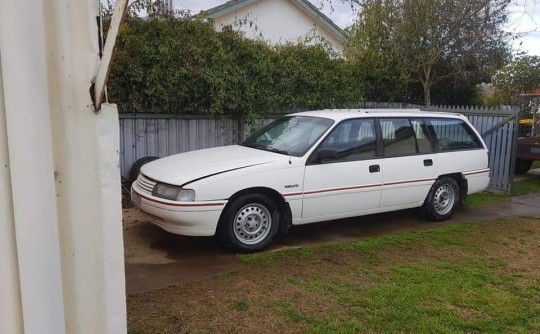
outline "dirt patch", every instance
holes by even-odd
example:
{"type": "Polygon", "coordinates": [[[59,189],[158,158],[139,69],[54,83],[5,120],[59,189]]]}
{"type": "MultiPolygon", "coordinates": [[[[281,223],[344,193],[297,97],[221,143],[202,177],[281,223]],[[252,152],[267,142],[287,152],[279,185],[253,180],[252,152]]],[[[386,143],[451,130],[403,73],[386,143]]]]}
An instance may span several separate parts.
{"type": "Polygon", "coordinates": [[[221,272],[234,269],[235,263],[235,255],[223,249],[223,247],[212,238],[200,238],[184,237],[171,234],[148,222],[140,211],[135,208],[123,209],[123,223],[126,284],[128,294],[149,291],[168,287],[176,284],[209,278],[221,272]]]}

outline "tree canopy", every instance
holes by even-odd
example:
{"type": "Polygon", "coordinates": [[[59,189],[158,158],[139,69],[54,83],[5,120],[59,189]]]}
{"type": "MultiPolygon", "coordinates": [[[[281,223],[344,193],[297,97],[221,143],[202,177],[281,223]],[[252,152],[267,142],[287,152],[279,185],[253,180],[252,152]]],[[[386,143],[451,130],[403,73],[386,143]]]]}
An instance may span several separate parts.
{"type": "MultiPolygon", "coordinates": [[[[169,13],[161,1],[135,0],[130,5],[127,16],[121,28],[108,88],[109,95],[124,112],[146,111],[252,116],[269,112],[309,109],[357,107],[362,101],[405,102],[417,104],[480,104],[477,83],[493,80],[504,91],[511,92],[516,89],[515,80],[528,76],[523,64],[535,59],[523,59],[503,68],[510,56],[508,36],[501,27],[507,21],[506,12],[509,0],[320,0],[328,2],[342,1],[357,6],[357,20],[346,32],[347,47],[343,58],[330,54],[326,45],[311,41],[272,46],[261,40],[249,40],[231,29],[218,32],[214,30],[212,24],[185,12],[169,13]],[[138,16],[141,10],[149,15],[144,19],[138,16]]],[[[111,4],[102,7],[106,18],[111,12],[111,4]]]]}
{"type": "MultiPolygon", "coordinates": [[[[376,88],[380,85],[387,90],[386,82],[394,83],[399,79],[399,85],[390,89],[403,97],[402,90],[415,85],[421,85],[424,103],[428,106],[432,103],[431,90],[438,84],[456,84],[462,82],[476,84],[491,76],[497,68],[504,64],[510,53],[507,34],[501,28],[507,19],[506,10],[510,0],[364,0],[355,2],[361,6],[357,20],[349,31],[347,56],[361,68],[369,86],[371,77],[376,78],[372,86],[383,96],[389,94],[376,88]]],[[[414,88],[409,92],[414,93],[414,88]]]]}
{"type": "Polygon", "coordinates": [[[540,87],[540,57],[536,56],[532,56],[525,54],[517,54],[510,63],[498,70],[492,79],[492,83],[496,90],[493,96],[489,97],[487,103],[490,104],[510,104],[517,95],[531,92],[535,88],[540,87]]]}

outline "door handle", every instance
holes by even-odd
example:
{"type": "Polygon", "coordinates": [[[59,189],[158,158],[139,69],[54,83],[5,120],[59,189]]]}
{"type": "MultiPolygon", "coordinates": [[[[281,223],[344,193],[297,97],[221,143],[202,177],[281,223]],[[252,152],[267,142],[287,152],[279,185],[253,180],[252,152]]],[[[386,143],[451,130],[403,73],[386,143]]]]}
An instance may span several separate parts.
{"type": "Polygon", "coordinates": [[[369,167],[369,172],[372,173],[380,172],[380,166],[378,165],[372,165],[370,166],[369,167]]]}
{"type": "Polygon", "coordinates": [[[429,166],[433,166],[433,160],[431,159],[425,159],[423,162],[425,167],[429,166]]]}

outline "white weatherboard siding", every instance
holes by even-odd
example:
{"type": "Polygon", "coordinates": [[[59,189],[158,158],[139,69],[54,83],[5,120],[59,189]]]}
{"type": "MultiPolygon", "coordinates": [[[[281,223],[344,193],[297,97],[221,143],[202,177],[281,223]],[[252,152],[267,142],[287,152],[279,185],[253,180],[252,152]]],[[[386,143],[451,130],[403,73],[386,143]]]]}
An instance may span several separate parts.
{"type": "Polygon", "coordinates": [[[254,39],[260,38],[272,44],[290,42],[303,41],[306,36],[320,36],[330,42],[335,50],[341,54],[344,48],[344,42],[335,37],[328,29],[328,28],[317,22],[309,14],[293,1],[287,0],[261,0],[214,19],[215,30],[221,31],[224,26],[232,25],[234,30],[244,33],[246,37],[254,39]]]}
{"type": "Polygon", "coordinates": [[[7,139],[7,131],[4,105],[2,73],[0,65],[0,268],[2,268],[0,290],[0,333],[22,333],[23,329],[22,322],[22,313],[16,243],[15,238],[15,229],[13,215],[13,203],[11,195],[11,189],[10,168],[7,139]]]}
{"type": "Polygon", "coordinates": [[[120,193],[118,113],[115,105],[105,104],[98,113],[94,112],[89,90],[99,65],[96,20],[100,3],[92,0],[49,0],[41,2],[15,1],[0,1],[0,164],[0,283],[0,333],[29,334],[96,333],[113,334],[126,332],[125,293],[120,193]]]}
{"type": "MultiPolygon", "coordinates": [[[[0,46],[9,160],[11,187],[11,197],[13,205],[13,221],[8,222],[14,224],[22,308],[22,317],[25,333],[64,333],[64,306],[63,302],[58,232],[58,217],[56,209],[50,111],[48,103],[48,93],[43,11],[42,2],[31,3],[26,1],[8,2],[3,0],[0,4],[0,46]]],[[[12,276],[12,273],[2,271],[0,275],[12,276]]]]}

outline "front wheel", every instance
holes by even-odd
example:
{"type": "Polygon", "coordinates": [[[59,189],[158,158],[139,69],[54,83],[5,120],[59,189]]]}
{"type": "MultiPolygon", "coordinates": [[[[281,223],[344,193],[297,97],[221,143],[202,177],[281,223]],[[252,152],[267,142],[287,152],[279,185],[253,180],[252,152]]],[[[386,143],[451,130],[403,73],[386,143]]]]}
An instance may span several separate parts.
{"type": "Polygon", "coordinates": [[[460,192],[457,182],[452,177],[441,177],[434,183],[429,192],[421,209],[421,212],[427,219],[435,221],[442,221],[450,218],[459,202],[460,192]]]}
{"type": "Polygon", "coordinates": [[[240,197],[234,201],[228,209],[221,222],[219,234],[221,240],[228,246],[238,251],[248,253],[262,250],[270,244],[277,232],[279,221],[279,211],[274,201],[262,194],[249,194],[240,197]]]}

